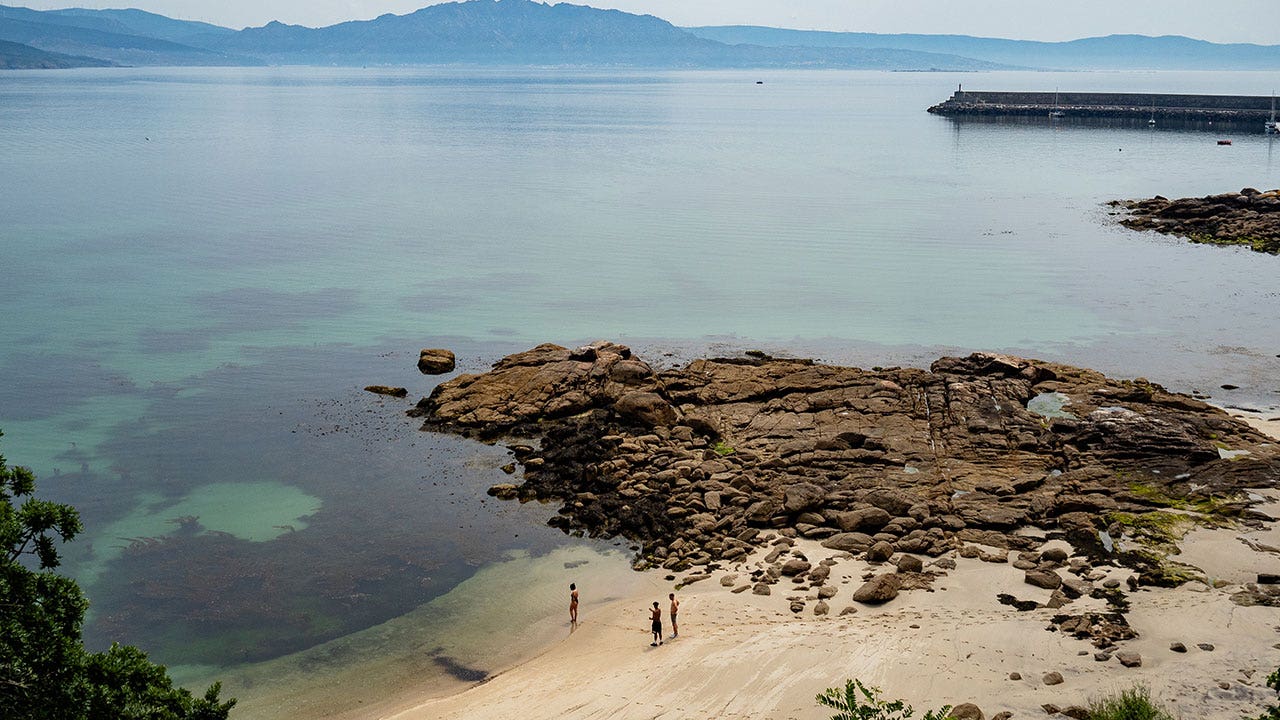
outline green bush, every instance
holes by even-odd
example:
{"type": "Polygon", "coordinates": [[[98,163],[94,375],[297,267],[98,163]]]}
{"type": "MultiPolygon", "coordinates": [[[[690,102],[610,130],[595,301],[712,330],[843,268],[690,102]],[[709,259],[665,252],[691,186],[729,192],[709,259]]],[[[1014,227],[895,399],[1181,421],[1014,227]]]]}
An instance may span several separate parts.
{"type": "MultiPolygon", "coordinates": [[[[1280,705],[1273,704],[1267,707],[1262,714],[1254,718],[1247,718],[1244,720],[1280,720],[1280,705]]],[[[1280,696],[1280,667],[1267,677],[1267,686],[1277,691],[1280,696]]]]}
{"type": "Polygon", "coordinates": [[[1141,684],[1128,690],[1090,702],[1088,710],[1090,720],[1175,720],[1171,714],[1152,700],[1149,689],[1141,684]]]}
{"type": "MultiPolygon", "coordinates": [[[[844,688],[830,688],[815,697],[820,705],[837,711],[830,720],[906,720],[913,717],[914,710],[901,700],[887,701],[881,700],[879,696],[881,691],[877,688],[868,688],[856,679],[846,680],[844,688]]],[[[926,712],[921,720],[944,720],[951,707],[945,706],[939,710],[926,712]]]]}

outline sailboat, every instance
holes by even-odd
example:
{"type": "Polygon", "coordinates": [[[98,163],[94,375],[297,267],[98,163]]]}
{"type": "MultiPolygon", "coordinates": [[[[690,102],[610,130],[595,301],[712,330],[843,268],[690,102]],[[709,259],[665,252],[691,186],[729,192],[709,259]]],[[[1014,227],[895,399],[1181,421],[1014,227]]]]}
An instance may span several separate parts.
{"type": "Polygon", "coordinates": [[[1280,134],[1280,123],[1277,122],[1276,117],[1276,99],[1273,92],[1270,119],[1265,123],[1264,132],[1268,134],[1280,134]]]}
{"type": "Polygon", "coordinates": [[[1155,101],[1153,98],[1152,102],[1151,115],[1147,125],[1154,127],[1157,123],[1155,117],[1155,101]]]}
{"type": "Polygon", "coordinates": [[[1055,90],[1055,98],[1053,108],[1047,115],[1051,118],[1059,118],[1064,117],[1065,113],[1059,109],[1059,94],[1057,90],[1055,90]]]}

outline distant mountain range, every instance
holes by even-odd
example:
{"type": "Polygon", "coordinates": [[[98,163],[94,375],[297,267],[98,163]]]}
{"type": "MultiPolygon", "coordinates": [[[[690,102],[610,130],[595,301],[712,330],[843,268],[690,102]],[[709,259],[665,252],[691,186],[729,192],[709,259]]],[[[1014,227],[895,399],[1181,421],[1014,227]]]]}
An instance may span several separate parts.
{"type": "Polygon", "coordinates": [[[38,10],[0,5],[0,67],[64,67],[114,65],[395,65],[418,64],[557,65],[669,68],[828,68],[973,71],[1022,68],[1069,69],[1243,69],[1280,68],[1280,46],[1220,45],[1178,37],[1109,36],[1062,43],[1047,43],[958,36],[812,32],[748,26],[678,28],[659,18],[564,3],[552,5],[524,0],[473,0],[429,6],[413,13],[313,28],[272,22],[262,27],[237,30],[204,23],[178,20],[138,10],[38,10]]]}
{"type": "Polygon", "coordinates": [[[1058,70],[1263,70],[1280,69],[1280,45],[1220,44],[1178,36],[1113,35],[1062,42],[1046,42],[950,35],[884,34],[791,30],[756,26],[711,26],[685,28],[699,37],[725,43],[772,47],[851,48],[884,48],[957,55],[999,64],[1058,70]]]}

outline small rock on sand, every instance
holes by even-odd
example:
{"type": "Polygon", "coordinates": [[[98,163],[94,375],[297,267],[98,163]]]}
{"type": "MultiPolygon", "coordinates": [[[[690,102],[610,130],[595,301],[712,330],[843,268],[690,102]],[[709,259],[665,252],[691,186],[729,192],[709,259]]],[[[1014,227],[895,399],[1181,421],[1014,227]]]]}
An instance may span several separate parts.
{"type": "Polygon", "coordinates": [[[1050,686],[1062,684],[1064,681],[1063,676],[1058,672],[1054,671],[1045,674],[1042,679],[1044,684],[1050,686]]]}
{"type": "Polygon", "coordinates": [[[955,720],[985,720],[985,716],[979,707],[971,703],[963,703],[953,707],[947,716],[947,718],[955,720]]]}
{"type": "Polygon", "coordinates": [[[1062,585],[1062,579],[1057,573],[1047,570],[1030,570],[1025,573],[1024,581],[1028,584],[1050,590],[1054,590],[1062,585]]]}
{"type": "Polygon", "coordinates": [[[1139,667],[1143,664],[1140,654],[1134,651],[1120,650],[1115,655],[1122,665],[1126,667],[1139,667]]]}
{"type": "Polygon", "coordinates": [[[765,583],[757,583],[753,588],[753,594],[766,596],[771,594],[771,589],[769,585],[765,583]]]}
{"type": "Polygon", "coordinates": [[[1174,642],[1170,644],[1169,649],[1174,652],[1181,653],[1186,653],[1187,649],[1184,643],[1178,642],[1174,642]]]}
{"type": "Polygon", "coordinates": [[[870,604],[877,604],[887,602],[895,598],[901,587],[901,579],[895,573],[888,573],[874,577],[862,585],[851,597],[855,601],[870,604]]]}

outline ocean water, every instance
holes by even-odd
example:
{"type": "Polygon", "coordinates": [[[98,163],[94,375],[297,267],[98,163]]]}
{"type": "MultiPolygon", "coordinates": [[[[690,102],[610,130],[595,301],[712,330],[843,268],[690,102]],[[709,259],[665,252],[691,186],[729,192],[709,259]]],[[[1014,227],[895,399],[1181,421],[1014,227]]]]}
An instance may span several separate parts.
{"type": "MultiPolygon", "coordinates": [[[[185,678],[230,677],[229,690],[280,718],[293,701],[270,689],[304,669],[325,677],[377,666],[369,658],[423,649],[442,686],[493,671],[563,629],[558,587],[585,575],[617,587],[626,547],[564,536],[543,524],[555,508],[494,502],[482,490],[507,478],[504,449],[419,432],[403,412],[434,383],[414,368],[418,347],[453,347],[465,372],[542,341],[626,340],[659,362],[755,347],[865,365],[925,364],[941,353],[991,349],[1069,362],[1209,394],[1225,405],[1280,410],[1280,258],[1118,229],[1104,204],[1109,199],[1280,187],[1280,141],[1252,132],[947,120],[923,112],[956,88],[1266,94],[1280,79],[1275,73],[1059,73],[661,72],[557,70],[234,68],[0,72],[0,452],[38,471],[43,494],[81,507],[87,530],[67,551],[67,564],[94,600],[86,637],[97,646],[116,640],[142,645],[185,678]],[[479,617],[475,598],[494,591],[498,568],[540,579],[527,587],[502,588],[533,623],[555,624],[508,649],[484,641],[503,629],[479,617]],[[411,400],[382,399],[359,390],[370,383],[408,386],[411,400]]],[[[400,677],[400,689],[428,679],[400,677]]]]}

